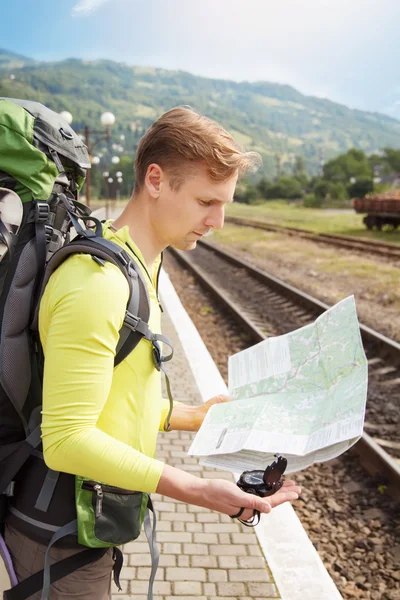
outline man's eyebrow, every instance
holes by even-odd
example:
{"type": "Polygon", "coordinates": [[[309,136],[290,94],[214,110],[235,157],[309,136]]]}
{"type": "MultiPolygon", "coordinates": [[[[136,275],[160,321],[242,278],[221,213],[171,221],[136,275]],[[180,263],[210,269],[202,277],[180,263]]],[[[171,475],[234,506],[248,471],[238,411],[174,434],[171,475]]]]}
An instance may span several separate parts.
{"type": "Polygon", "coordinates": [[[233,202],[235,198],[231,198],[231,199],[227,201],[216,198],[200,197],[199,195],[198,199],[205,202],[214,202],[222,204],[228,204],[233,202]]]}

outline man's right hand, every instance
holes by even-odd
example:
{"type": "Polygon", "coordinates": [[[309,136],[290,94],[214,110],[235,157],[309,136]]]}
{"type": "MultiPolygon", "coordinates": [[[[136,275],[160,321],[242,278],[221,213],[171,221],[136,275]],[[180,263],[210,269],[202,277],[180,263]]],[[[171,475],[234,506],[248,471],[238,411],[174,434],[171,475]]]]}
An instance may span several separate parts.
{"type": "Polygon", "coordinates": [[[203,493],[204,502],[203,506],[231,516],[237,514],[242,507],[246,508],[240,518],[244,520],[248,520],[254,515],[254,510],[258,510],[261,513],[269,513],[275,507],[287,501],[293,501],[297,499],[301,493],[301,488],[296,485],[294,481],[290,480],[285,480],[281,488],[273,495],[263,498],[244,492],[235,484],[225,480],[217,480],[204,480],[207,484],[203,493]]]}
{"type": "Polygon", "coordinates": [[[202,479],[174,467],[165,464],[157,488],[157,493],[191,504],[203,507],[229,515],[236,515],[244,506],[245,510],[240,518],[248,521],[253,515],[254,510],[258,510],[262,513],[268,513],[275,507],[287,501],[295,501],[299,496],[302,490],[291,480],[285,480],[281,489],[271,496],[263,498],[244,492],[233,482],[221,479],[202,479]]]}

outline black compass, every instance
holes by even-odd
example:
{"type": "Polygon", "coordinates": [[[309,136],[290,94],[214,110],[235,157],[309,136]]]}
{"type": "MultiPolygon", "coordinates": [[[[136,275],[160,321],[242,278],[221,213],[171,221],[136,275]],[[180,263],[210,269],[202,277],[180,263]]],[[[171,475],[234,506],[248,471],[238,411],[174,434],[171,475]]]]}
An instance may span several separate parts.
{"type": "Polygon", "coordinates": [[[287,466],[287,459],[277,454],[275,454],[276,460],[272,464],[267,466],[265,470],[258,470],[244,471],[237,482],[238,487],[244,491],[262,497],[270,496],[278,491],[283,486],[283,474],[287,466]]]}

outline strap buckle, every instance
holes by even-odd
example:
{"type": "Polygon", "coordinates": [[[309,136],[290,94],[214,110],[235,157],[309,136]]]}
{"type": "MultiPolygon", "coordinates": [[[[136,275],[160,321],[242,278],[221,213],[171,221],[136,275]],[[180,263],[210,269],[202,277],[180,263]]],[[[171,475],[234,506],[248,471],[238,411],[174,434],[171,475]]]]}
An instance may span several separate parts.
{"type": "Polygon", "coordinates": [[[152,341],[152,347],[153,361],[155,368],[159,371],[161,370],[162,360],[163,362],[163,357],[161,353],[161,349],[157,341],[153,340],[155,341],[152,341]]]}
{"type": "Polygon", "coordinates": [[[124,325],[127,325],[132,331],[136,331],[139,324],[141,320],[140,318],[133,315],[127,312],[125,316],[124,323],[124,325]]]}
{"type": "Polygon", "coordinates": [[[50,208],[48,203],[46,202],[36,202],[35,213],[35,221],[39,223],[43,222],[47,222],[50,214],[50,208]]]}
{"type": "Polygon", "coordinates": [[[45,225],[45,229],[46,243],[48,243],[52,241],[53,233],[54,230],[52,226],[48,225],[45,225]]]}
{"type": "Polygon", "coordinates": [[[10,497],[14,496],[15,482],[16,481],[11,481],[2,493],[2,495],[6,495],[4,496],[10,497]]]}

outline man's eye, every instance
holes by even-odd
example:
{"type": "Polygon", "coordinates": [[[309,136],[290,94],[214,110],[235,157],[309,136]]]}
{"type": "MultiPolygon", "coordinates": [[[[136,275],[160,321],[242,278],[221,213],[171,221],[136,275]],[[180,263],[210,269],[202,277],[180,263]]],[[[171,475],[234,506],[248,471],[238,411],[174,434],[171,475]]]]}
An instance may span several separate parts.
{"type": "Polygon", "coordinates": [[[200,204],[203,206],[210,206],[211,204],[211,202],[202,200],[200,200],[200,204]]]}

